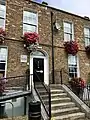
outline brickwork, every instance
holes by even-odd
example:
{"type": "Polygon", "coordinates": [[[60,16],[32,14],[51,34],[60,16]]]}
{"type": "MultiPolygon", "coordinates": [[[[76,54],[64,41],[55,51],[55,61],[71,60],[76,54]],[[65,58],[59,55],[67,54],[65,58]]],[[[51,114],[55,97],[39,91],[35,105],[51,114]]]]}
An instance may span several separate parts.
{"type": "MultiPolygon", "coordinates": [[[[84,32],[84,26],[90,26],[90,21],[88,20],[86,20],[76,15],[75,15],[65,12],[49,7],[45,7],[41,5],[28,0],[7,0],[6,5],[6,32],[7,34],[5,43],[8,48],[8,57],[7,72],[7,76],[13,76],[20,75],[24,74],[27,68],[28,68],[27,63],[21,63],[20,60],[20,56],[24,54],[29,56],[29,55],[23,46],[23,41],[21,38],[21,37],[23,34],[23,9],[30,10],[34,11],[38,13],[38,32],[40,35],[40,43],[43,49],[48,53],[49,57],[49,64],[50,74],[51,72],[52,65],[51,58],[51,45],[52,41],[51,32],[51,10],[53,13],[53,21],[55,21],[55,19],[59,19],[57,21],[60,23],[61,27],[60,31],[56,32],[55,31],[53,35],[54,39],[54,54],[55,70],[59,70],[64,67],[65,70],[67,70],[67,56],[64,50],[64,46],[63,45],[64,41],[63,26],[63,21],[69,21],[73,22],[74,26],[74,39],[76,39],[78,41],[79,45],[79,52],[78,52],[80,71],[80,76],[84,78],[85,79],[87,79],[87,76],[90,71],[90,65],[89,60],[86,55],[84,45],[84,35],[83,30],[84,32]]],[[[60,74],[59,73],[55,73],[56,83],[57,83],[61,81],[58,81],[59,76],[56,74],[60,74]]],[[[29,58],[28,61],[29,63],[29,58]]],[[[67,78],[66,76],[65,78],[67,78]]]]}

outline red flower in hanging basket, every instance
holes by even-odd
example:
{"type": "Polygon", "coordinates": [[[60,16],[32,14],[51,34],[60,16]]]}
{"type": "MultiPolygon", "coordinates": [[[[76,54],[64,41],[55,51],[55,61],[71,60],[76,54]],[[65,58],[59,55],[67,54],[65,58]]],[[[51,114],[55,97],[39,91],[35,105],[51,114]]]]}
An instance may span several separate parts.
{"type": "Polygon", "coordinates": [[[78,51],[79,48],[77,42],[75,41],[68,41],[64,43],[65,49],[65,51],[69,54],[76,55],[78,51]]]}
{"type": "Polygon", "coordinates": [[[30,32],[26,32],[25,34],[24,32],[24,38],[27,44],[33,44],[34,43],[39,42],[39,36],[35,31],[34,33],[30,32]]]}
{"type": "Polygon", "coordinates": [[[3,44],[4,42],[4,38],[6,35],[5,30],[2,28],[0,28],[0,44],[3,44]]]}
{"type": "Polygon", "coordinates": [[[6,36],[6,33],[4,29],[2,28],[0,28],[0,36],[6,36]]]}

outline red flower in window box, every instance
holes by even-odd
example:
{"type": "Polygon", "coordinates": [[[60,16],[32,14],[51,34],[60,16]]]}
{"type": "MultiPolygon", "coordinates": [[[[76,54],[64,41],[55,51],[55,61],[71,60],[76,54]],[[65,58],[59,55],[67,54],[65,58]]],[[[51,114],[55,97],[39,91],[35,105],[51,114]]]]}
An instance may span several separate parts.
{"type": "Polygon", "coordinates": [[[65,51],[69,54],[76,55],[78,51],[79,48],[77,42],[75,41],[68,41],[64,43],[65,49],[65,51]]]}
{"type": "Polygon", "coordinates": [[[81,90],[83,93],[83,91],[86,85],[85,80],[84,80],[80,77],[74,77],[76,78],[72,78],[69,82],[70,83],[70,87],[71,87],[73,92],[78,95],[79,95],[81,90]]]}
{"type": "Polygon", "coordinates": [[[6,35],[5,29],[4,31],[3,28],[0,28],[0,44],[4,43],[4,38],[6,35]]]}

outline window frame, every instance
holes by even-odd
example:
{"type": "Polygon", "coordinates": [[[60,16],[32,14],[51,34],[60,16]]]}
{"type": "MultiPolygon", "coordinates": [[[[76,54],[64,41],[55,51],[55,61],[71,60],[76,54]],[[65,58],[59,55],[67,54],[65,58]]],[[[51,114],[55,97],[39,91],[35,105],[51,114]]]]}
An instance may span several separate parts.
{"type": "MultiPolygon", "coordinates": [[[[79,71],[79,59],[77,55],[74,56],[76,61],[76,64],[69,64],[69,57],[73,57],[73,55],[70,54],[68,54],[68,71],[70,67],[72,69],[74,70],[77,69],[77,71],[74,71],[74,72],[69,72],[69,79],[71,79],[72,77],[70,77],[70,73],[72,74],[73,73],[74,75],[73,75],[74,77],[80,77],[80,71],[79,71]],[[76,74],[76,75],[75,74],[76,74]]],[[[74,61],[73,63],[75,63],[74,61]]]]}
{"type": "Polygon", "coordinates": [[[90,27],[84,27],[84,37],[85,47],[89,45],[90,45],[90,27]],[[86,36],[85,33],[85,29],[88,29],[89,31],[89,35],[86,36]],[[87,38],[89,40],[87,41],[86,41],[87,38]],[[86,39],[85,39],[85,38],[86,38],[86,39]]]}
{"type": "Polygon", "coordinates": [[[4,29],[5,29],[5,25],[6,17],[6,0],[5,2],[1,1],[0,2],[0,6],[3,6],[4,7],[3,11],[4,9],[4,17],[0,16],[0,20],[4,20],[3,21],[4,24],[0,26],[4,29]]]}
{"type": "Polygon", "coordinates": [[[0,60],[0,64],[1,63],[5,63],[5,70],[4,70],[0,72],[4,72],[4,77],[6,77],[7,68],[7,64],[8,52],[8,47],[4,46],[0,46],[0,50],[1,48],[5,48],[7,50],[6,61],[2,61],[2,62],[0,60]]]}
{"type": "Polygon", "coordinates": [[[37,30],[33,32],[39,32],[37,31],[38,29],[38,14],[39,13],[28,10],[25,10],[24,8],[23,13],[23,34],[27,31],[24,31],[24,25],[31,26],[31,27],[35,27],[36,29],[37,30]],[[24,21],[24,12],[28,12],[36,14],[36,24],[32,24],[24,21]]]}
{"type": "Polygon", "coordinates": [[[71,22],[67,21],[63,21],[63,25],[64,35],[64,40],[65,42],[70,41],[74,41],[74,24],[71,22]],[[65,23],[70,25],[71,26],[70,30],[71,29],[70,31],[72,32],[66,32],[65,29],[66,28],[64,24],[65,24],[65,23]],[[70,39],[69,40],[67,39],[66,41],[65,36],[66,35],[70,35],[70,39]]]}

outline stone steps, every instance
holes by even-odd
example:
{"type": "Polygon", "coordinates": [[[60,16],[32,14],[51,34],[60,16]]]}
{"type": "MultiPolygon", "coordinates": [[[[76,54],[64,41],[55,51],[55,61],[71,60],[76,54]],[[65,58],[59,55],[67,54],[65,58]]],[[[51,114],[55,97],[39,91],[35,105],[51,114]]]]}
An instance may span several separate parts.
{"type": "Polygon", "coordinates": [[[58,120],[76,120],[85,119],[85,113],[79,112],[77,113],[68,114],[64,115],[61,115],[53,117],[53,119],[58,120]]]}
{"type": "MultiPolygon", "coordinates": [[[[51,90],[51,93],[54,94],[63,93],[65,91],[63,90],[58,90],[55,89],[51,90]]],[[[42,89],[38,92],[42,95],[46,93],[46,94],[48,93],[44,90],[42,89]]]]}
{"type": "MultiPolygon", "coordinates": [[[[66,94],[64,90],[63,90],[61,85],[57,84],[54,85],[54,84],[49,85],[51,86],[51,109],[53,111],[51,111],[53,119],[54,120],[86,120],[85,115],[85,113],[81,112],[79,108],[78,108],[74,102],[73,103],[70,97],[68,97],[67,92],[66,94]]],[[[39,85],[38,90],[41,96],[41,97],[45,104],[47,109],[48,109],[49,102],[48,97],[48,95],[43,88],[39,85]]]]}
{"type": "Polygon", "coordinates": [[[79,112],[79,108],[78,107],[74,107],[72,108],[68,108],[62,109],[52,110],[52,112],[53,116],[57,116],[61,114],[64,115],[67,113],[68,114],[75,113],[79,112]]]}
{"type": "Polygon", "coordinates": [[[71,102],[68,102],[64,103],[59,103],[51,104],[51,106],[52,110],[60,109],[67,108],[75,107],[75,103],[71,102]]]}
{"type": "MultiPolygon", "coordinates": [[[[72,100],[68,97],[64,98],[57,98],[59,99],[55,98],[52,98],[51,101],[52,104],[65,102],[70,102],[72,100]]],[[[47,105],[48,103],[48,99],[46,99],[48,98],[44,99],[44,101],[47,105]]]]}

